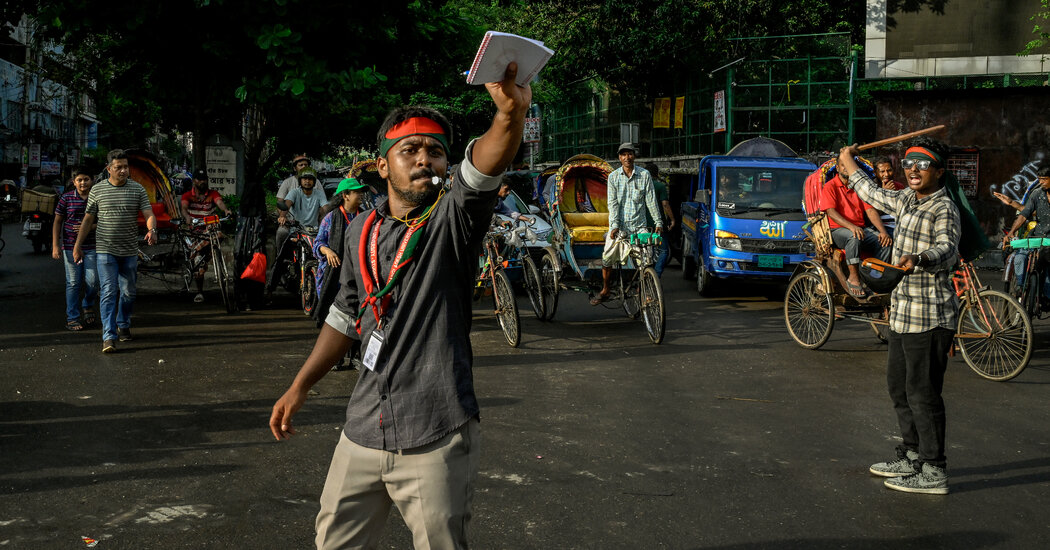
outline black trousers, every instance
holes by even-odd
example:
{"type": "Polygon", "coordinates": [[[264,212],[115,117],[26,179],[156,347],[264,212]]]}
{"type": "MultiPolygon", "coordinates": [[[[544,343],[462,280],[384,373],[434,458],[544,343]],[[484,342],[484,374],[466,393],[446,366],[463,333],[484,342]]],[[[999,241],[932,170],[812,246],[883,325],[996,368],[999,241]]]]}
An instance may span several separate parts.
{"type": "Polygon", "coordinates": [[[945,442],[946,415],[942,392],[949,351],[953,345],[954,331],[946,328],[935,328],[925,332],[902,334],[890,331],[888,338],[888,359],[887,380],[889,393],[898,419],[904,447],[918,452],[920,460],[942,468],[946,467],[945,442]]]}

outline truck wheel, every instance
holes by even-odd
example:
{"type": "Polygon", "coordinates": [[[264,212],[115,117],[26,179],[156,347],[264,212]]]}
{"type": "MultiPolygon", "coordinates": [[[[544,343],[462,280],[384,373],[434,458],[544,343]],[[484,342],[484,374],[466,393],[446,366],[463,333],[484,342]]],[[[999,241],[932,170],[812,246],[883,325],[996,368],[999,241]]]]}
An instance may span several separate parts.
{"type": "Polygon", "coordinates": [[[682,272],[684,280],[695,280],[697,269],[696,261],[692,254],[692,251],[687,249],[684,235],[682,241],[681,254],[682,272]]]}
{"type": "Polygon", "coordinates": [[[697,262],[696,277],[696,285],[698,293],[703,297],[708,297],[713,296],[716,283],[716,278],[707,270],[703,262],[697,262]]]}

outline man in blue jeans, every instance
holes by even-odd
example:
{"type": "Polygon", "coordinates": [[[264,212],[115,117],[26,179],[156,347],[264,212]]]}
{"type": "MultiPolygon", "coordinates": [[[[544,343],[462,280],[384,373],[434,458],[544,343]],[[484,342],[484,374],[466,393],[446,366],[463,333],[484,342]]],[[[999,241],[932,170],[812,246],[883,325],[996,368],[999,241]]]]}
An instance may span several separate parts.
{"type": "Polygon", "coordinates": [[[129,179],[130,170],[127,157],[123,150],[117,149],[109,152],[107,168],[110,178],[95,185],[88,195],[86,211],[73,251],[73,257],[76,262],[84,261],[85,254],[83,248],[88,232],[83,229],[96,225],[96,253],[97,269],[100,282],[100,311],[103,330],[103,354],[116,352],[115,342],[132,340],[130,323],[136,291],[136,275],[138,252],[138,233],[137,216],[140,211],[146,220],[147,231],[145,241],[151,245],[156,243],[156,221],[146,190],[139,184],[129,179]]]}
{"type": "Polygon", "coordinates": [[[90,233],[82,246],[85,256],[83,261],[78,263],[73,260],[73,250],[85,211],[87,198],[93,183],[93,177],[86,170],[76,169],[72,172],[74,188],[61,196],[56,207],[53,229],[52,257],[56,260],[62,260],[65,268],[66,292],[66,329],[73,331],[80,331],[86,326],[94,323],[95,315],[93,307],[98,295],[98,287],[95,251],[95,241],[92,228],[86,228],[90,233]]]}

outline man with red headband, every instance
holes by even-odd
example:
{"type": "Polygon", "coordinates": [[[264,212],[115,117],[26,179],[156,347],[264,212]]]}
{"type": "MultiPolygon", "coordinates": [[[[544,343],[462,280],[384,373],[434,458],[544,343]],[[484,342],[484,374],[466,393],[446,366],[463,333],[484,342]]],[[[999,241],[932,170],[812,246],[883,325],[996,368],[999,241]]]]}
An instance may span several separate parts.
{"type": "Polygon", "coordinates": [[[376,547],[391,505],[395,504],[412,532],[415,548],[466,548],[472,496],[479,463],[479,409],[472,382],[472,351],[469,336],[472,314],[472,284],[483,239],[495,205],[502,174],[510,164],[521,141],[525,115],[531,100],[531,87],[515,85],[517,66],[511,63],[502,82],[485,84],[498,110],[486,134],[468,144],[448,191],[441,186],[449,164],[451,129],[444,117],[430,108],[408,107],[391,111],[379,129],[377,171],[387,181],[388,197],[367,215],[359,215],[348,225],[342,251],[341,287],[312,352],[286,393],[276,402],[269,422],[272,432],[279,441],[293,435],[292,416],[302,406],[309,390],[346,353],[352,339],[362,339],[362,369],[347,409],[347,420],[332,460],[316,524],[318,548],[376,547]]]}
{"type": "Polygon", "coordinates": [[[889,478],[884,481],[886,487],[907,493],[948,494],[945,451],[945,407],[941,393],[949,352],[953,343],[959,304],[951,282],[951,277],[958,259],[961,223],[959,210],[944,188],[945,155],[939,143],[929,141],[929,145],[909,148],[902,162],[908,188],[903,190],[886,189],[873,182],[858,166],[853,157],[858,154],[855,146],[842,148],[838,161],[839,172],[848,177],[848,184],[863,199],[877,208],[895,215],[897,223],[891,261],[907,274],[892,292],[889,322],[887,383],[903,438],[895,459],[874,464],[869,469],[872,474],[889,478]]]}

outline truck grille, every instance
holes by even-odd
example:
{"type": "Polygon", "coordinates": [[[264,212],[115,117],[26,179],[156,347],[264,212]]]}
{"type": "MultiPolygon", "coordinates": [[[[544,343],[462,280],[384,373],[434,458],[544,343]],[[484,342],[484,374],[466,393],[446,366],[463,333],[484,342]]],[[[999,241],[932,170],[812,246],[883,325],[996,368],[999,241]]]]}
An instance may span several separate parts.
{"type": "Polygon", "coordinates": [[[750,239],[742,238],[740,240],[743,252],[754,253],[767,253],[796,254],[800,253],[803,241],[799,240],[750,239]]]}

